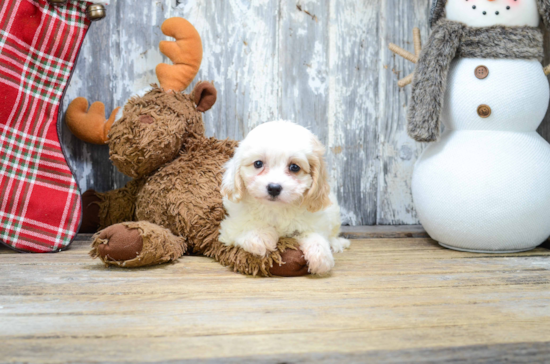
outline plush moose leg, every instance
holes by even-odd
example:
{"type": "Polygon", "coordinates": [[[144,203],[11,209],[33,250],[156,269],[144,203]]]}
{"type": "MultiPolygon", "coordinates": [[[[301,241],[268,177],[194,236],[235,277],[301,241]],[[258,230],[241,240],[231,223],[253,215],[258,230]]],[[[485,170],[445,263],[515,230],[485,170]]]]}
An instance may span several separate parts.
{"type": "Polygon", "coordinates": [[[185,239],[174,235],[169,230],[145,221],[137,222],[126,222],[113,225],[99,232],[93,237],[92,248],[89,254],[94,258],[98,257],[107,265],[112,265],[129,268],[156,265],[165,263],[176,260],[184,254],[186,250],[186,246],[185,239]]]}
{"type": "Polygon", "coordinates": [[[83,216],[82,223],[79,233],[94,233],[99,230],[118,223],[131,221],[135,220],[135,204],[137,194],[143,185],[143,180],[132,180],[126,184],[123,188],[102,193],[91,190],[86,191],[82,196],[83,206],[83,216]]]}
{"type": "Polygon", "coordinates": [[[231,268],[237,272],[250,275],[269,276],[282,276],[287,277],[308,275],[308,266],[303,253],[298,247],[298,243],[295,239],[289,238],[281,238],[278,243],[276,250],[265,257],[260,257],[247,252],[240,248],[233,246],[228,246],[218,241],[214,242],[211,246],[204,254],[214,258],[223,265],[231,268]]]}
{"type": "MultiPolygon", "coordinates": [[[[184,254],[186,250],[185,239],[174,235],[169,230],[145,221],[138,222],[126,222],[113,225],[96,234],[93,238],[92,247],[90,254],[93,258],[99,258],[107,265],[113,265],[128,268],[142,267],[161,264],[176,260],[184,254]]],[[[217,241],[205,254],[219,261],[222,265],[227,266],[240,273],[252,275],[267,276],[300,276],[308,274],[308,267],[302,251],[298,249],[298,243],[294,239],[284,238],[279,241],[277,250],[264,257],[259,257],[233,246],[227,246],[217,241]]]]}

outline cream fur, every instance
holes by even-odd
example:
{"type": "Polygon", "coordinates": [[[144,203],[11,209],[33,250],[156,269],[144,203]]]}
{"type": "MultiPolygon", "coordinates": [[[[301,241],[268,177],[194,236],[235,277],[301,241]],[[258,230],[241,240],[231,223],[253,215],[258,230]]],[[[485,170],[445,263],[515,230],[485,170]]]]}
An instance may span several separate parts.
{"type": "Polygon", "coordinates": [[[234,245],[259,256],[263,256],[269,251],[274,251],[279,237],[293,237],[297,239],[308,263],[310,272],[316,274],[328,273],[334,265],[333,252],[340,252],[349,247],[350,241],[338,237],[340,230],[340,211],[336,198],[330,191],[324,157],[324,147],[310,131],[296,124],[286,121],[276,121],[263,124],[251,131],[237,149],[233,158],[227,163],[222,185],[222,191],[227,216],[221,224],[220,241],[227,245],[234,245]],[[271,197],[267,191],[267,186],[274,183],[282,186],[281,194],[275,198],[271,197]],[[297,164],[300,168],[300,172],[290,172],[289,164],[297,164]],[[257,169],[254,164],[258,160],[264,165],[257,169]]]}

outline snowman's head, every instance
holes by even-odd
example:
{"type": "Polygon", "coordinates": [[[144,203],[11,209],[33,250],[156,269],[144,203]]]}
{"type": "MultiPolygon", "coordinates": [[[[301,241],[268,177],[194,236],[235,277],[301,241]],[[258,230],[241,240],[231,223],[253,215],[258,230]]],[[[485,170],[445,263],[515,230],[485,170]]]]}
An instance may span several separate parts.
{"type": "Polygon", "coordinates": [[[430,24],[433,26],[439,19],[444,18],[451,20],[460,22],[472,27],[486,27],[498,25],[503,26],[523,26],[538,27],[541,16],[547,28],[550,28],[550,0],[433,0],[430,24]]]}
{"type": "Polygon", "coordinates": [[[460,22],[472,27],[487,27],[496,25],[509,26],[527,26],[536,27],[539,25],[540,17],[536,0],[448,0],[445,7],[447,19],[460,22]]]}

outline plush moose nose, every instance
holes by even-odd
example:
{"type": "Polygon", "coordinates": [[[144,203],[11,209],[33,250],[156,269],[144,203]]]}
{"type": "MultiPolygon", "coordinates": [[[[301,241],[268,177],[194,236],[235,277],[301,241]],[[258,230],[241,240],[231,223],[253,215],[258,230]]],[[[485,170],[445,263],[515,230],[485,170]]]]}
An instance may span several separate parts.
{"type": "Polygon", "coordinates": [[[267,186],[267,190],[270,196],[275,197],[276,197],[280,194],[282,190],[282,186],[279,184],[274,184],[272,183],[267,186]]]}

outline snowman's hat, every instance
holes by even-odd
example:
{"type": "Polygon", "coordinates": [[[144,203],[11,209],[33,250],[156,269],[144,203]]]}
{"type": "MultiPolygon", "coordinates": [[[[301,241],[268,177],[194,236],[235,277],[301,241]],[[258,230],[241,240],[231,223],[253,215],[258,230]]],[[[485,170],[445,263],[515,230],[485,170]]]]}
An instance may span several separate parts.
{"type": "MultiPolygon", "coordinates": [[[[432,0],[432,4],[430,16],[430,28],[440,19],[445,17],[445,7],[447,0],[432,0]]],[[[550,0],[537,0],[539,12],[546,27],[550,29],[550,0]]]]}

